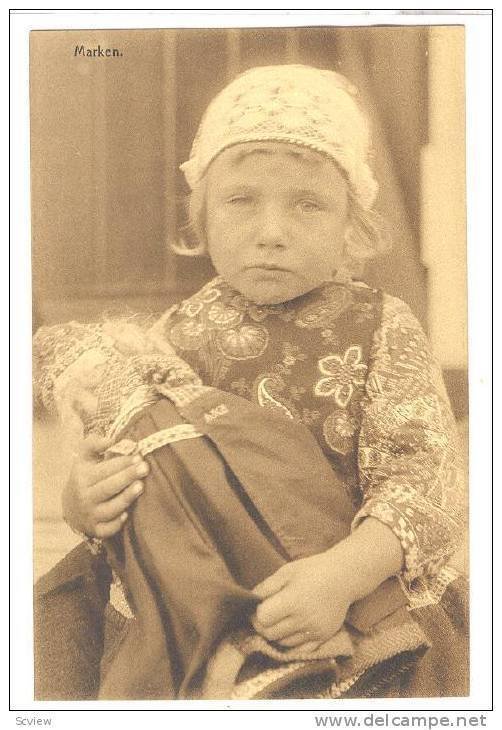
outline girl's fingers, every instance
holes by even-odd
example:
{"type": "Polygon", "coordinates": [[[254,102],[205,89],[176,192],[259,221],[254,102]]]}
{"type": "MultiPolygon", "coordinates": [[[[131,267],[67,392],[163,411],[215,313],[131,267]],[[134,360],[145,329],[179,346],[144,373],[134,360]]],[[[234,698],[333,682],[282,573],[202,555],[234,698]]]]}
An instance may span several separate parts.
{"type": "Polygon", "coordinates": [[[257,608],[254,616],[260,626],[265,628],[269,628],[283,620],[291,617],[293,610],[286,598],[283,592],[280,592],[263,601],[257,608]]]}
{"type": "Polygon", "coordinates": [[[79,454],[82,459],[94,461],[100,459],[103,453],[111,444],[111,440],[107,438],[99,436],[95,434],[91,434],[79,443],[79,454]]]}
{"type": "Polygon", "coordinates": [[[281,568],[276,572],[254,587],[253,592],[255,595],[262,599],[267,598],[275,594],[283,588],[288,583],[288,577],[285,571],[281,568]]]}
{"type": "MultiPolygon", "coordinates": [[[[85,472],[89,480],[91,485],[96,485],[110,477],[118,474],[128,469],[138,466],[144,462],[141,456],[136,455],[134,456],[119,456],[111,458],[92,465],[88,464],[85,472]]],[[[141,476],[139,473],[137,476],[141,476]]]]}
{"type": "Polygon", "coordinates": [[[127,519],[127,514],[128,513],[124,512],[117,518],[111,521],[102,523],[98,523],[95,530],[95,536],[100,539],[106,539],[111,537],[120,531],[127,519]]]}
{"type": "Polygon", "coordinates": [[[95,484],[90,489],[89,497],[94,504],[98,504],[108,501],[134,482],[146,476],[148,472],[148,466],[146,462],[141,461],[138,463],[127,467],[118,472],[111,475],[95,484]]]}
{"type": "Polygon", "coordinates": [[[100,523],[110,522],[120,516],[138,497],[142,493],[144,488],[141,481],[134,481],[131,485],[121,491],[118,495],[111,499],[100,504],[95,509],[95,519],[100,523]]]}
{"type": "Polygon", "coordinates": [[[286,618],[271,626],[265,626],[259,622],[256,617],[251,621],[256,631],[265,638],[270,641],[281,641],[287,637],[294,636],[298,636],[298,627],[292,617],[286,618]]]}
{"type": "Polygon", "coordinates": [[[299,649],[303,652],[308,653],[312,652],[318,649],[322,642],[308,639],[308,635],[304,633],[298,633],[284,639],[278,641],[279,645],[289,648],[295,648],[299,649]]]}

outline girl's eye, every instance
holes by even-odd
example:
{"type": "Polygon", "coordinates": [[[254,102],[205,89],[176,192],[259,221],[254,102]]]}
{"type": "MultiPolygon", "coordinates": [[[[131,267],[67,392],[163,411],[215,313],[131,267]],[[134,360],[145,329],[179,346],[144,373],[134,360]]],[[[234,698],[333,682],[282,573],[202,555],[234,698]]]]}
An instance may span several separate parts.
{"type": "Polygon", "coordinates": [[[232,206],[244,206],[252,204],[252,197],[249,195],[234,195],[227,198],[226,203],[232,206]]]}
{"type": "Polygon", "coordinates": [[[317,201],[308,199],[302,199],[297,202],[297,205],[301,212],[308,213],[314,213],[319,211],[323,208],[317,201]]]}

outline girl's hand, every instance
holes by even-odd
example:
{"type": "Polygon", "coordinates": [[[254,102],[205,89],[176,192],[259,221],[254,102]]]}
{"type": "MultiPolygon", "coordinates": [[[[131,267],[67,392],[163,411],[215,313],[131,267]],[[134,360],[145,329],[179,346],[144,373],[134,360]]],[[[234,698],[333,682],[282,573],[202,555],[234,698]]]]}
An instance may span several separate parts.
{"type": "Polygon", "coordinates": [[[285,646],[301,646],[305,650],[313,650],[333,636],[341,628],[350,605],[374,591],[385,579],[402,571],[404,555],[400,540],[389,526],[372,517],[367,517],[343,540],[323,553],[286,564],[254,589],[255,594],[262,600],[256,611],[253,621],[254,628],[263,636],[285,646]]]}
{"type": "Polygon", "coordinates": [[[255,587],[254,593],[263,599],[256,610],[253,620],[253,625],[257,632],[270,641],[275,641],[286,647],[301,647],[305,650],[313,650],[336,634],[343,624],[349,607],[353,600],[347,579],[347,568],[339,562],[330,550],[328,552],[295,561],[282,566],[277,572],[255,587]]]}
{"type": "Polygon", "coordinates": [[[143,491],[143,485],[140,479],[148,474],[148,464],[139,456],[119,456],[103,461],[103,453],[112,443],[107,439],[92,435],[82,441],[79,456],[75,459],[69,479],[64,489],[62,498],[64,519],[74,529],[90,537],[105,538],[111,537],[119,531],[127,518],[127,509],[143,491]]]}

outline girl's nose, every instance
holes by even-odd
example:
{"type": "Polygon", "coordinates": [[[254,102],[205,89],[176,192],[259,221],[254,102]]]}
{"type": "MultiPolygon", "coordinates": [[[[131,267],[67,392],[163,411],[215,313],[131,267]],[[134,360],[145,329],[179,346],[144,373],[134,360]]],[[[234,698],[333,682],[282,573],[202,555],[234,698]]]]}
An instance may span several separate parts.
{"type": "Polygon", "coordinates": [[[261,211],[260,216],[258,238],[258,246],[262,248],[272,248],[281,249],[287,246],[286,222],[283,214],[279,208],[271,205],[272,206],[265,206],[261,211]]]}

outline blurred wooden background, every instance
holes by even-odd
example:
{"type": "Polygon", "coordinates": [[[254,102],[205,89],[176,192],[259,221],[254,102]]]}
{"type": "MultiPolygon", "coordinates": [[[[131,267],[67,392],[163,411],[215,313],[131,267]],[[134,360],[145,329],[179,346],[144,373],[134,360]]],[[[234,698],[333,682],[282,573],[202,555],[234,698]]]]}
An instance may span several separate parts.
{"type": "Polygon", "coordinates": [[[196,289],[211,271],[207,261],[182,260],[171,253],[168,244],[176,239],[183,221],[182,202],[187,190],[177,166],[187,158],[200,118],[209,101],[237,72],[256,65],[300,62],[337,70],[349,77],[357,86],[375,118],[375,168],[381,187],[379,204],[393,231],[392,266],[379,264],[367,275],[373,282],[406,299],[425,322],[426,276],[420,260],[420,153],[427,140],[427,28],[340,28],[33,32],[31,39],[32,203],[34,284],[41,318],[54,321],[61,312],[82,314],[79,300],[124,298],[136,304],[143,297],[146,305],[163,306],[165,300],[196,289]],[[117,48],[124,52],[121,58],[73,57],[77,44],[117,48]]]}

